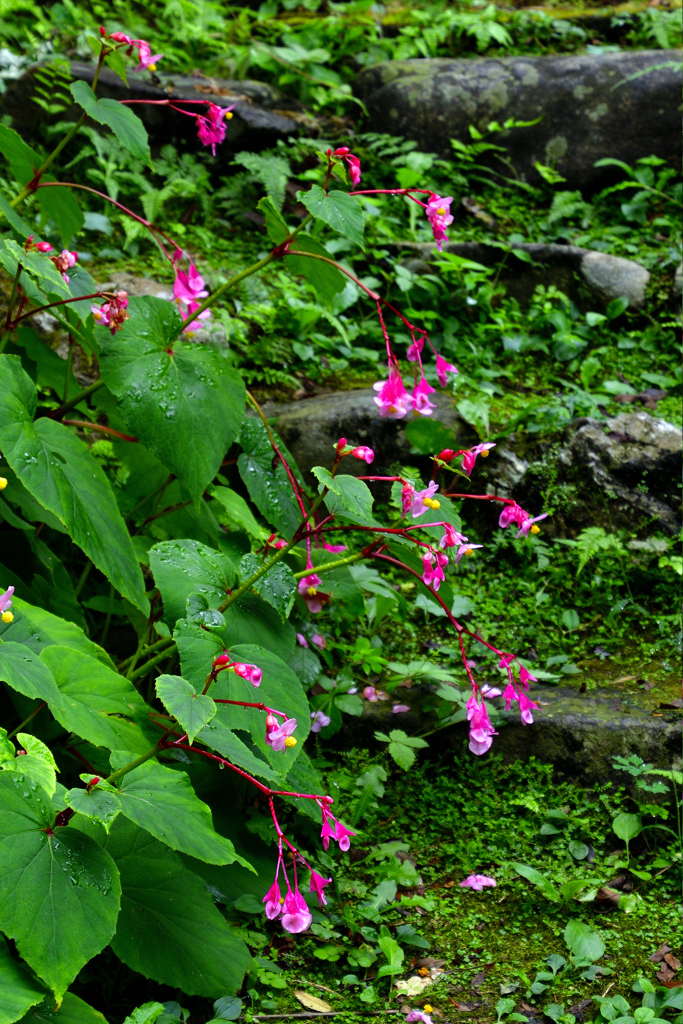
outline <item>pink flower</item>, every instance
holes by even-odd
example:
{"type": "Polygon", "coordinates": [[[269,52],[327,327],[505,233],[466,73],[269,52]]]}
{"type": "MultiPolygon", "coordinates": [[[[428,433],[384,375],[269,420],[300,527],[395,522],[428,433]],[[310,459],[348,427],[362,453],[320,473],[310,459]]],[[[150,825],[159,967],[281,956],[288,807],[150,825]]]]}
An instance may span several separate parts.
{"type": "Polygon", "coordinates": [[[212,155],[216,156],[216,145],[224,141],[226,130],[224,119],[231,120],[235,103],[230,107],[221,107],[210,102],[205,116],[197,115],[196,121],[198,129],[198,136],[203,145],[212,147],[212,155]]]}
{"type": "Polygon", "coordinates": [[[36,250],[42,253],[46,253],[52,251],[53,247],[47,242],[38,242],[35,246],[36,250]]]}
{"type": "MultiPolygon", "coordinates": [[[[282,908],[282,900],[277,878],[263,898],[262,902],[266,903],[265,914],[269,920],[273,920],[280,915],[282,908]]],[[[278,874],[279,872],[279,863],[278,865],[278,874]]]]}
{"type": "Polygon", "coordinates": [[[292,746],[296,743],[296,740],[288,742],[287,741],[291,736],[295,729],[297,724],[296,719],[288,719],[279,726],[267,732],[266,739],[266,744],[272,747],[275,752],[279,752],[287,747],[292,746]]]}
{"type": "Polygon", "coordinates": [[[456,366],[446,361],[442,356],[437,354],[436,359],[436,368],[438,381],[442,387],[446,387],[448,382],[446,374],[449,372],[457,373],[459,372],[456,366]]]}
{"type": "Polygon", "coordinates": [[[519,666],[520,681],[521,685],[527,690],[529,681],[537,682],[537,679],[531,675],[527,669],[522,665],[519,666]]]}
{"type": "Polygon", "coordinates": [[[319,710],[311,713],[311,732],[318,733],[330,724],[331,718],[323,713],[323,712],[319,710]]]}
{"type": "Polygon", "coordinates": [[[370,448],[366,446],[360,446],[353,449],[350,454],[356,458],[364,460],[367,464],[371,464],[374,459],[374,451],[370,448]]]}
{"type": "Polygon", "coordinates": [[[405,1018],[407,1024],[415,1024],[415,1022],[421,1022],[421,1024],[433,1024],[432,1018],[425,1012],[417,1010],[411,1010],[405,1018]]]}
{"type": "Polygon", "coordinates": [[[412,396],[414,411],[420,415],[426,416],[431,415],[435,407],[429,399],[429,394],[434,393],[435,389],[430,386],[424,376],[415,387],[412,396]]]}
{"type": "Polygon", "coordinates": [[[315,572],[298,581],[298,593],[306,603],[311,613],[316,614],[320,612],[326,603],[331,600],[331,595],[317,590],[321,582],[319,577],[315,572]]]}
{"type": "Polygon", "coordinates": [[[325,886],[331,883],[332,879],[325,879],[316,872],[312,871],[311,873],[310,886],[310,892],[315,892],[318,899],[319,907],[328,904],[323,891],[325,886]]]}
{"type": "Polygon", "coordinates": [[[115,32],[110,34],[109,38],[117,42],[131,44],[131,37],[120,32],[115,32]]]}
{"type": "Polygon", "coordinates": [[[416,491],[413,485],[409,483],[404,483],[401,493],[402,513],[403,517],[407,515],[415,498],[416,491]]]}
{"type": "Polygon", "coordinates": [[[354,837],[356,834],[349,830],[338,821],[336,821],[335,836],[338,842],[340,850],[344,852],[348,851],[350,847],[350,837],[354,837]]]}
{"type": "Polygon", "coordinates": [[[62,275],[63,278],[67,284],[70,279],[65,271],[74,267],[78,259],[78,253],[64,249],[59,255],[51,258],[53,262],[62,275]]]}
{"type": "Polygon", "coordinates": [[[414,339],[408,348],[406,354],[407,361],[418,362],[425,343],[425,336],[421,336],[421,337],[414,339]]]}
{"type": "Polygon", "coordinates": [[[104,303],[99,307],[91,304],[91,309],[95,323],[104,326],[109,327],[112,336],[121,329],[125,320],[130,317],[126,310],[128,303],[127,293],[124,291],[119,291],[112,300],[104,303]]]}
{"type": "Polygon", "coordinates": [[[530,533],[536,533],[540,532],[539,528],[535,524],[548,516],[548,513],[544,513],[534,518],[527,518],[521,523],[520,528],[516,536],[517,539],[521,536],[528,537],[530,533]]]}
{"type": "Polygon", "coordinates": [[[322,547],[326,550],[332,553],[338,553],[347,550],[347,547],[344,545],[334,545],[330,544],[323,540],[322,543],[322,547]]]}
{"type": "Polygon", "coordinates": [[[529,513],[525,512],[516,502],[512,502],[504,506],[499,518],[499,526],[504,529],[508,527],[513,522],[520,526],[526,519],[530,518],[529,513]]]}
{"type": "Polygon", "coordinates": [[[455,555],[454,560],[455,564],[458,564],[461,559],[464,555],[470,556],[474,550],[483,547],[483,545],[471,544],[467,541],[467,538],[463,538],[463,543],[461,543],[455,555]]]}
{"type": "Polygon", "coordinates": [[[432,194],[426,206],[425,211],[433,232],[434,239],[437,244],[437,249],[441,251],[443,240],[448,241],[445,229],[453,222],[453,218],[450,212],[450,205],[453,201],[453,197],[447,197],[443,198],[436,194],[432,194]]]}
{"type": "Polygon", "coordinates": [[[379,699],[379,691],[373,686],[368,686],[364,687],[363,694],[364,697],[371,702],[377,702],[379,699]]]}
{"type": "Polygon", "coordinates": [[[489,750],[492,744],[492,736],[497,735],[490,722],[486,705],[483,697],[479,705],[476,692],[473,692],[467,704],[467,719],[470,723],[469,748],[472,753],[480,755],[489,750]]]}
{"type": "Polygon", "coordinates": [[[469,888],[476,891],[480,891],[485,887],[496,887],[497,883],[495,879],[481,874],[474,874],[469,876],[463,881],[460,884],[461,887],[469,888]]]}
{"type": "Polygon", "coordinates": [[[296,639],[300,646],[308,648],[308,643],[305,637],[300,633],[296,633],[296,639]]]}
{"type": "Polygon", "coordinates": [[[410,706],[403,704],[396,704],[392,706],[392,713],[396,714],[399,713],[403,713],[407,712],[411,710],[410,706]]]}
{"type": "Polygon", "coordinates": [[[485,683],[480,686],[480,691],[483,697],[491,698],[501,696],[502,692],[499,688],[495,687],[491,687],[489,684],[485,683]]]}
{"type": "Polygon", "coordinates": [[[427,488],[415,493],[413,499],[411,506],[411,513],[413,518],[416,518],[423,514],[427,508],[436,509],[440,508],[440,503],[432,497],[440,487],[435,481],[431,481],[427,488]]]}
{"type": "Polygon", "coordinates": [[[320,804],[322,812],[323,821],[321,833],[322,845],[326,851],[329,847],[329,840],[333,839],[339,843],[340,849],[344,852],[348,851],[350,844],[350,838],[356,835],[340,823],[329,811],[329,805],[323,801],[320,804]],[[334,822],[334,826],[330,825],[330,821],[334,822]]]}
{"type": "MultiPolygon", "coordinates": [[[[187,274],[176,267],[176,277],[173,288],[174,297],[177,302],[184,305],[208,296],[208,292],[205,288],[204,278],[199,274],[194,264],[190,260],[187,274]]],[[[177,250],[173,255],[174,264],[180,259],[182,254],[177,250]]]]}
{"type": "Polygon", "coordinates": [[[296,887],[294,891],[289,889],[283,903],[281,921],[283,929],[294,934],[300,933],[306,931],[310,926],[312,922],[312,916],[304,899],[296,887]]]}
{"type": "Polygon", "coordinates": [[[440,553],[436,553],[436,566],[432,566],[434,554],[430,549],[423,557],[423,574],[422,578],[425,585],[432,587],[434,591],[439,591],[440,583],[446,579],[443,571],[448,562],[448,556],[440,553]]]}
{"type": "Polygon", "coordinates": [[[346,160],[349,166],[349,175],[351,182],[354,187],[360,183],[361,179],[361,170],[359,158],[350,153],[348,147],[339,147],[332,155],[341,157],[346,160]]]}
{"type": "Polygon", "coordinates": [[[378,396],[373,399],[379,409],[379,413],[382,418],[388,417],[396,419],[403,418],[412,408],[413,400],[406,390],[400,375],[396,369],[391,369],[389,375],[389,380],[376,382],[373,386],[374,390],[378,391],[378,396]]]}
{"type": "Polygon", "coordinates": [[[465,544],[468,538],[456,531],[452,525],[448,523],[444,523],[444,534],[439,542],[439,546],[445,549],[446,548],[454,547],[465,544]]]}
{"type": "Polygon", "coordinates": [[[319,649],[324,650],[327,644],[326,638],[322,635],[318,633],[312,635],[311,642],[316,645],[319,649]]]}
{"type": "Polygon", "coordinates": [[[523,691],[518,697],[521,721],[524,725],[533,724],[534,719],[531,711],[539,709],[539,705],[531,700],[523,691]]]}
{"type": "Polygon", "coordinates": [[[150,46],[145,40],[129,40],[132,46],[138,48],[138,58],[139,62],[135,70],[139,72],[144,70],[155,71],[158,60],[162,59],[164,55],[160,53],[152,55],[150,46]]]}
{"type": "Polygon", "coordinates": [[[15,588],[14,586],[9,586],[5,592],[0,595],[0,616],[3,623],[8,624],[12,622],[14,617],[10,609],[12,605],[12,599],[15,588]]]}
{"type": "Polygon", "coordinates": [[[256,687],[260,685],[262,678],[262,671],[258,666],[251,664],[237,663],[233,663],[232,667],[236,674],[250,682],[256,687]]]}
{"type": "Polygon", "coordinates": [[[479,455],[486,456],[489,450],[496,446],[495,443],[483,443],[475,446],[464,453],[462,467],[464,471],[469,477],[475,465],[476,460],[479,455]]]}

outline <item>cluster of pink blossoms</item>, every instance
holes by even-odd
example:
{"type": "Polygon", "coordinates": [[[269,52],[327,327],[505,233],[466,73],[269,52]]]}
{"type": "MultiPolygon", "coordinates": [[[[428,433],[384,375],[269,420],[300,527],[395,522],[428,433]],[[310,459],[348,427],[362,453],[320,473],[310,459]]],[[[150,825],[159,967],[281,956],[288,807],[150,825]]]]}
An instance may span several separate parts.
{"type": "MultiPolygon", "coordinates": [[[[425,378],[421,355],[426,340],[431,345],[426,335],[422,335],[411,343],[407,351],[408,360],[417,364],[412,391],[408,392],[404,384],[398,363],[392,351],[388,349],[388,380],[376,382],[373,387],[378,393],[374,400],[382,418],[402,419],[410,412],[425,416],[431,415],[435,407],[429,397],[435,390],[425,378]]],[[[458,369],[433,350],[436,358],[436,372],[439,383],[444,387],[448,384],[447,373],[458,373],[458,369]]]]}
{"type": "MultiPolygon", "coordinates": [[[[201,304],[199,300],[208,297],[204,279],[198,272],[192,261],[188,259],[188,270],[183,272],[178,265],[185,255],[178,248],[173,253],[172,260],[176,274],[173,288],[174,298],[177,303],[184,320],[192,316],[201,304]]],[[[198,314],[198,318],[184,328],[184,332],[190,335],[202,327],[201,321],[208,319],[212,315],[210,309],[206,309],[198,314]]]]}
{"type": "MultiPolygon", "coordinates": [[[[78,253],[64,249],[59,253],[49,257],[62,275],[64,281],[68,284],[70,280],[67,271],[74,267],[78,260],[78,253]]],[[[51,244],[47,242],[33,243],[33,234],[27,238],[24,245],[25,251],[36,251],[45,254],[53,252],[53,248],[51,244]]]]}
{"type": "Polygon", "coordinates": [[[104,303],[99,307],[92,305],[91,310],[96,324],[108,327],[112,335],[122,328],[124,321],[130,317],[126,310],[128,305],[128,299],[127,292],[123,291],[119,291],[111,299],[104,303]]]}
{"type": "Polygon", "coordinates": [[[258,666],[250,664],[235,662],[231,660],[229,652],[225,651],[222,655],[218,656],[214,661],[213,676],[219,672],[230,668],[239,676],[250,682],[256,687],[260,685],[262,677],[262,671],[258,666]]]}
{"type": "MultiPolygon", "coordinates": [[[[139,62],[135,69],[138,72],[145,70],[152,72],[156,71],[156,66],[158,61],[163,58],[163,54],[152,54],[150,46],[145,40],[133,39],[129,36],[121,32],[114,32],[108,38],[117,43],[128,45],[127,54],[132,54],[134,49],[137,49],[139,62]]],[[[106,31],[100,27],[100,34],[106,37],[106,31]]]]}

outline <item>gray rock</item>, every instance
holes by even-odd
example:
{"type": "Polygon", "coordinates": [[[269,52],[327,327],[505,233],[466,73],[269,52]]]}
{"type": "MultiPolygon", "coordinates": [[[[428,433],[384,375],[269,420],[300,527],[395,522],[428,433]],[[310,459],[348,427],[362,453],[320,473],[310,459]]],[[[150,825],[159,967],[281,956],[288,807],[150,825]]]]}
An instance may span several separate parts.
{"type": "Polygon", "coordinates": [[[675,272],[672,293],[674,298],[680,298],[683,290],[683,261],[677,267],[675,272]]]}
{"type": "MultiPolygon", "coordinates": [[[[515,710],[505,711],[501,698],[491,700],[505,721],[494,741],[492,751],[501,753],[507,761],[525,760],[533,756],[543,762],[553,764],[559,774],[587,784],[611,779],[623,786],[629,781],[623,772],[615,771],[612,757],[635,754],[661,768],[681,767],[681,728],[680,713],[673,711],[656,718],[648,709],[638,706],[639,695],[611,684],[581,694],[577,688],[545,685],[530,683],[530,697],[542,705],[534,714],[534,725],[524,726],[515,710]]],[[[340,733],[341,742],[355,746],[373,742],[374,732],[400,728],[411,735],[434,726],[433,714],[423,711],[423,704],[432,701],[435,687],[423,685],[407,691],[394,691],[412,708],[409,713],[395,715],[388,704],[363,702],[363,715],[340,733]]],[[[440,731],[429,739],[433,750],[453,749],[460,752],[465,747],[468,729],[467,723],[459,723],[440,731]]]]}
{"type": "MultiPolygon", "coordinates": [[[[372,473],[383,475],[396,464],[414,462],[410,444],[405,433],[405,420],[381,419],[373,399],[375,392],[368,388],[344,392],[337,392],[286,404],[266,403],[264,413],[275,421],[275,427],[303,474],[309,474],[312,466],[321,465],[329,469],[334,461],[334,446],[342,436],[358,445],[362,444],[371,447],[376,455],[371,467],[356,459],[346,458],[343,471],[357,476],[372,473]]],[[[449,395],[438,392],[430,397],[436,406],[435,417],[453,431],[453,446],[457,448],[474,444],[477,440],[471,429],[458,414],[449,395]]]]}
{"type": "MultiPolygon", "coordinates": [[[[276,90],[264,83],[246,80],[242,81],[158,74],[161,86],[155,85],[147,74],[128,71],[128,85],[110,69],[104,67],[99,78],[97,93],[100,98],[158,100],[206,100],[222,107],[234,106],[233,118],[226,122],[227,151],[216,150],[233,156],[235,148],[246,146],[258,149],[299,133],[299,124],[280,108],[287,106],[287,100],[276,90]]],[[[32,100],[35,87],[35,72],[42,66],[36,63],[16,81],[10,83],[0,102],[1,113],[10,115],[15,129],[25,135],[32,135],[45,117],[45,111],[32,100]]],[[[195,121],[162,107],[139,104],[135,108],[151,135],[165,142],[174,137],[196,137],[195,121]]],[[[71,72],[74,78],[92,83],[95,65],[71,62],[71,72]]],[[[81,109],[74,106],[66,115],[77,117],[81,109]]],[[[298,105],[290,104],[296,113],[298,105]]]]}
{"type": "MultiPolygon", "coordinates": [[[[592,418],[582,418],[569,425],[563,433],[538,439],[531,435],[512,435],[496,448],[480,472],[486,483],[487,492],[515,498],[525,507],[536,508],[548,494],[555,509],[554,515],[543,523],[543,530],[551,535],[571,537],[585,527],[601,525],[611,532],[616,528],[639,529],[653,522],[671,534],[680,531],[680,487],[682,456],[682,433],[679,428],[644,411],[623,413],[602,423],[592,418]],[[520,475],[521,462],[527,463],[524,472],[520,475]]],[[[483,520],[493,526],[493,512],[485,511],[483,520]]]]}
{"type": "MultiPolygon", "coordinates": [[[[553,285],[578,300],[575,278],[576,273],[596,297],[605,303],[622,296],[628,298],[630,308],[639,308],[645,300],[645,290],[650,278],[650,272],[637,262],[598,251],[575,246],[550,243],[517,243],[511,248],[527,253],[535,264],[523,263],[510,255],[498,281],[505,285],[508,294],[522,302],[530,301],[538,284],[553,285]]],[[[489,266],[500,263],[503,253],[501,249],[484,243],[468,242],[451,242],[443,244],[443,250],[489,266]]],[[[434,273],[429,261],[435,259],[434,243],[399,242],[386,244],[386,248],[397,252],[408,251],[419,254],[419,258],[403,260],[403,264],[415,274],[434,273]]]]}
{"type": "MultiPolygon", "coordinates": [[[[470,143],[469,126],[473,125],[483,132],[490,121],[541,119],[538,124],[525,128],[513,128],[496,136],[496,143],[505,146],[516,171],[531,183],[541,182],[534,163],[553,165],[567,180],[568,188],[596,187],[613,171],[593,167],[596,161],[609,156],[632,164],[639,158],[655,154],[674,164],[680,163],[681,69],[680,52],[656,50],[581,55],[468,59],[417,59],[387,62],[364,69],[355,80],[355,94],[365,102],[370,115],[369,129],[416,140],[423,150],[451,158],[450,138],[470,143]]],[[[497,162],[496,169],[509,176],[509,168],[497,162]]]]}

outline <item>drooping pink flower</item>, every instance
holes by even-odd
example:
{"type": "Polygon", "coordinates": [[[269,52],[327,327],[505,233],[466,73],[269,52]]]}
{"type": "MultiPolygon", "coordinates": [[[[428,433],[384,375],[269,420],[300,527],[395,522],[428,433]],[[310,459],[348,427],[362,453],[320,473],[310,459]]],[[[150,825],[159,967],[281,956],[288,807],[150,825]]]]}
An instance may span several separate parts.
{"type": "Polygon", "coordinates": [[[431,586],[434,591],[438,592],[441,582],[445,580],[444,569],[448,562],[448,557],[440,553],[434,553],[429,549],[423,557],[423,573],[422,578],[425,585],[431,586]],[[437,564],[433,565],[434,556],[437,564]]]}
{"type": "MultiPolygon", "coordinates": [[[[176,276],[173,287],[174,298],[179,304],[184,305],[208,296],[204,279],[190,260],[188,269],[185,273],[176,266],[176,276]]],[[[182,255],[177,249],[173,256],[174,263],[178,262],[182,255]]]]}
{"type": "Polygon", "coordinates": [[[15,588],[14,586],[9,586],[5,592],[0,595],[0,616],[3,623],[10,624],[14,618],[13,614],[10,610],[12,603],[12,599],[15,588]]]}
{"type": "Polygon", "coordinates": [[[350,838],[356,835],[340,823],[329,811],[329,805],[323,802],[320,802],[323,820],[321,833],[322,845],[326,851],[329,847],[329,839],[335,839],[339,844],[340,849],[344,852],[348,851],[350,844],[350,838]],[[333,826],[329,823],[333,821],[333,826]]]}
{"type": "Polygon", "coordinates": [[[62,275],[65,282],[68,283],[70,279],[66,271],[74,267],[78,259],[78,254],[74,251],[70,251],[63,249],[61,253],[51,258],[56,267],[62,275]]]}
{"type": "Polygon", "coordinates": [[[311,712],[311,732],[318,733],[330,724],[331,718],[323,713],[323,712],[319,710],[317,711],[311,712]]]}
{"type": "Polygon", "coordinates": [[[423,335],[413,340],[407,349],[406,356],[407,360],[413,362],[418,362],[425,343],[425,336],[423,335]]]}
{"type": "Polygon", "coordinates": [[[441,356],[437,354],[436,359],[436,365],[437,379],[442,387],[446,387],[448,382],[447,377],[447,373],[452,372],[457,374],[459,372],[456,366],[450,363],[441,356]]]}
{"type": "Polygon", "coordinates": [[[531,516],[514,501],[505,505],[499,517],[499,526],[504,529],[513,523],[517,523],[519,525],[531,516]]]}
{"type": "Polygon", "coordinates": [[[211,146],[212,154],[216,156],[216,145],[224,142],[226,131],[225,120],[230,120],[233,116],[232,111],[235,105],[228,107],[221,107],[213,103],[208,103],[208,108],[205,115],[197,115],[196,120],[198,131],[198,136],[203,145],[211,146]]]}
{"type": "MultiPolygon", "coordinates": [[[[262,902],[266,903],[265,912],[266,917],[270,920],[276,919],[280,914],[282,910],[282,899],[276,875],[276,880],[263,898],[262,902]]],[[[278,875],[279,873],[279,863],[278,865],[278,875]]]]}
{"type": "Polygon", "coordinates": [[[410,510],[415,497],[416,492],[414,486],[407,482],[403,485],[401,493],[402,515],[406,516],[410,510]]]}
{"type": "Polygon", "coordinates": [[[529,671],[521,664],[519,667],[520,682],[523,687],[528,691],[528,683],[531,681],[535,682],[537,681],[536,677],[533,677],[529,671]]]}
{"type": "Polygon", "coordinates": [[[476,891],[481,891],[486,887],[496,887],[497,883],[495,879],[481,874],[472,874],[460,883],[460,887],[469,888],[476,891]]]}
{"type": "Polygon", "coordinates": [[[440,503],[432,496],[438,491],[439,486],[435,481],[431,481],[428,486],[422,490],[415,493],[413,499],[411,506],[411,513],[413,518],[417,518],[425,512],[428,507],[434,510],[439,509],[440,503]]]}
{"type": "Polygon", "coordinates": [[[351,182],[354,187],[360,183],[361,179],[361,168],[359,158],[351,154],[348,147],[339,147],[332,155],[341,157],[346,160],[349,167],[349,175],[351,182]]]}
{"type": "Polygon", "coordinates": [[[312,923],[312,917],[305,900],[296,886],[294,890],[288,889],[282,909],[281,921],[283,929],[291,933],[296,934],[306,931],[312,923]]]}
{"type": "Polygon", "coordinates": [[[319,649],[323,650],[326,648],[327,644],[326,638],[320,633],[316,633],[311,636],[311,642],[319,648],[319,649]]]}
{"type": "Polygon", "coordinates": [[[338,821],[336,821],[335,836],[338,842],[340,850],[347,852],[350,847],[350,838],[355,836],[356,834],[349,830],[338,821]]]}
{"type": "Polygon", "coordinates": [[[118,291],[113,299],[104,303],[99,307],[91,304],[91,310],[95,323],[109,328],[111,334],[113,335],[122,328],[123,324],[130,316],[126,311],[128,303],[127,293],[124,291],[118,291]]]}
{"type": "Polygon", "coordinates": [[[298,587],[298,593],[306,603],[311,613],[316,614],[322,610],[325,604],[331,602],[331,595],[323,592],[318,589],[321,582],[320,578],[315,572],[299,580],[298,587]]]}
{"type": "Polygon", "coordinates": [[[430,386],[423,376],[414,388],[412,396],[413,406],[414,412],[423,416],[430,416],[435,407],[429,398],[430,394],[434,393],[435,389],[430,386]]]}
{"type": "Polygon", "coordinates": [[[388,417],[396,419],[403,418],[413,408],[413,400],[411,396],[406,390],[399,372],[395,369],[391,369],[388,380],[376,382],[372,388],[379,393],[373,400],[378,407],[380,416],[384,418],[388,417]]]}
{"type": "Polygon", "coordinates": [[[367,464],[371,464],[374,459],[374,451],[370,448],[366,446],[358,446],[351,451],[350,454],[357,459],[364,460],[367,464]]]}
{"type": "Polygon", "coordinates": [[[445,229],[453,222],[453,218],[450,212],[450,206],[453,201],[453,197],[442,197],[437,194],[432,194],[426,206],[425,211],[433,232],[434,239],[437,245],[437,249],[441,251],[443,240],[448,241],[445,229]]]}
{"type": "Polygon", "coordinates": [[[262,679],[262,670],[257,666],[252,664],[238,663],[233,663],[232,667],[235,673],[246,680],[252,683],[253,686],[258,687],[262,679]]]}
{"type": "Polygon", "coordinates": [[[325,886],[331,883],[332,879],[325,879],[316,872],[312,870],[311,874],[310,885],[310,892],[315,892],[318,899],[319,907],[328,904],[323,891],[325,886]]]}
{"type": "Polygon", "coordinates": [[[468,543],[467,538],[463,538],[463,543],[460,544],[454,558],[455,564],[458,564],[463,555],[470,556],[475,549],[481,548],[484,546],[482,545],[468,543]]]}
{"type": "Polygon", "coordinates": [[[308,648],[308,642],[303,634],[299,633],[296,633],[296,639],[299,645],[303,647],[308,648]]]}
{"type": "Polygon", "coordinates": [[[276,753],[288,747],[295,745],[296,741],[292,736],[297,724],[296,719],[291,718],[285,721],[280,725],[268,732],[266,736],[266,744],[272,747],[276,753]]]}
{"type": "Polygon", "coordinates": [[[338,553],[347,550],[346,546],[341,544],[337,545],[330,544],[323,540],[322,543],[322,547],[326,550],[332,553],[338,553]]]}
{"type": "Polygon", "coordinates": [[[530,533],[535,534],[540,532],[540,529],[535,524],[548,516],[548,513],[544,513],[534,518],[527,518],[520,524],[520,528],[516,536],[517,539],[521,536],[528,537],[530,533]]]}
{"type": "Polygon", "coordinates": [[[464,535],[456,531],[454,527],[448,523],[444,523],[444,534],[439,542],[439,546],[445,549],[446,548],[455,547],[466,543],[467,539],[464,535]]]}
{"type": "Polygon", "coordinates": [[[483,697],[490,698],[497,697],[502,695],[502,691],[498,687],[493,687],[486,683],[483,683],[480,687],[480,691],[483,697]]]}
{"type": "Polygon", "coordinates": [[[521,692],[518,697],[521,721],[525,725],[533,724],[534,721],[532,711],[539,709],[539,705],[533,701],[523,692],[521,692]]]}
{"type": "Polygon", "coordinates": [[[467,719],[470,723],[469,748],[472,753],[481,755],[490,749],[492,742],[492,736],[496,734],[489,719],[488,712],[484,698],[480,704],[474,691],[467,704],[467,719]]]}
{"type": "Polygon", "coordinates": [[[487,456],[489,450],[496,446],[495,443],[484,443],[475,446],[464,453],[462,467],[469,478],[475,465],[477,457],[480,455],[483,457],[487,456]]]}
{"type": "Polygon", "coordinates": [[[152,72],[156,71],[156,66],[158,61],[163,58],[164,54],[152,54],[150,45],[146,41],[132,39],[130,42],[132,46],[138,49],[138,58],[139,62],[135,70],[138,72],[145,70],[152,72]]]}

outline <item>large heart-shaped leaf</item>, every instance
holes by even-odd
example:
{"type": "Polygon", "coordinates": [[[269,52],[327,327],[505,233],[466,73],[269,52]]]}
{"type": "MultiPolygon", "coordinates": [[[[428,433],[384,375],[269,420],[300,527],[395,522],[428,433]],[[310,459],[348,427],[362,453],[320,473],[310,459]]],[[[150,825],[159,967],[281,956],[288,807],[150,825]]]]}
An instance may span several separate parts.
{"type": "Polygon", "coordinates": [[[216,713],[216,706],[212,698],[197,692],[194,686],[181,677],[169,675],[160,675],[156,681],[156,689],[157,695],[167,709],[176,719],[187,734],[188,742],[192,744],[196,735],[209,723],[216,713]]]}
{"type": "Polygon", "coordinates": [[[16,356],[0,355],[0,446],[7,461],[25,487],[41,505],[56,516],[76,543],[124,597],[147,615],[149,609],[142,576],[128,532],[122,519],[108,479],[86,446],[66,426],[45,417],[32,422],[36,409],[36,389],[16,356]]]}
{"type": "MultiPolygon", "coordinates": [[[[248,416],[243,425],[240,436],[243,452],[238,459],[239,472],[252,500],[266,520],[274,526],[286,539],[290,540],[301,521],[301,514],[285,469],[280,460],[274,454],[266,429],[260,419],[248,416]]],[[[291,456],[279,438],[275,435],[276,442],[292,471],[296,473],[296,467],[291,456]]]]}
{"type": "Polygon", "coordinates": [[[4,938],[0,935],[0,1024],[10,1024],[20,1018],[32,1006],[42,1001],[47,993],[45,989],[34,978],[26,966],[12,958],[4,938]]]}
{"type": "Polygon", "coordinates": [[[224,918],[214,905],[203,880],[186,868],[179,856],[132,823],[119,819],[106,842],[106,848],[113,858],[121,874],[122,894],[121,911],[112,947],[121,960],[134,970],[160,983],[180,988],[186,994],[213,998],[238,991],[250,963],[250,954],[242,940],[234,936],[224,918]]]}
{"type": "Polygon", "coordinates": [[[101,371],[107,387],[119,398],[119,409],[130,432],[149,448],[184,485],[194,499],[198,499],[217,473],[227,449],[237,436],[244,415],[245,389],[241,377],[230,365],[227,350],[188,342],[177,337],[182,321],[176,309],[169,301],[149,296],[131,299],[128,306],[129,318],[112,338],[106,328],[97,328],[96,335],[102,350],[101,371]]]}
{"type": "Polygon", "coordinates": [[[20,645],[38,655],[46,647],[56,645],[76,650],[93,658],[101,664],[113,669],[113,664],[109,656],[103,649],[88,639],[80,627],[57,616],[46,610],[14,597],[12,607],[15,617],[11,624],[0,623],[0,638],[3,644],[2,650],[10,643],[20,645]]]}
{"type": "Polygon", "coordinates": [[[216,607],[224,601],[235,581],[235,569],[228,557],[196,540],[180,539],[158,543],[149,551],[150,563],[156,583],[162,595],[166,622],[172,628],[178,620],[186,617],[186,600],[191,593],[202,594],[210,607],[216,607]]]}
{"type": "Polygon", "coordinates": [[[0,929],[16,941],[18,952],[56,994],[61,996],[83,965],[106,946],[114,933],[120,900],[120,885],[117,870],[109,854],[83,832],[67,827],[53,830],[55,814],[47,795],[39,788],[32,792],[14,773],[1,773],[0,781],[0,929]]]}

